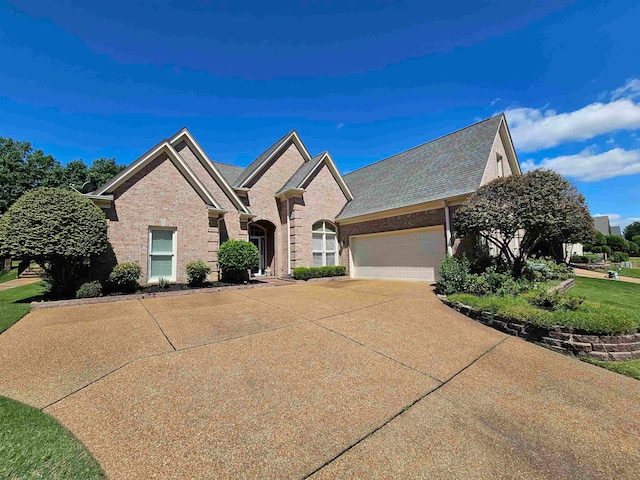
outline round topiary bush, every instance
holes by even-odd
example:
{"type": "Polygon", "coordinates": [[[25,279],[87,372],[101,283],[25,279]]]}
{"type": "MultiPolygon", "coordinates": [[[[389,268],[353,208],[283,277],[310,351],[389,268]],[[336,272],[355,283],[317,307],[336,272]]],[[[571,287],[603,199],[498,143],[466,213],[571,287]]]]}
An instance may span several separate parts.
{"type": "Polygon", "coordinates": [[[139,279],[142,275],[141,268],[137,263],[131,262],[124,262],[115,266],[109,276],[109,283],[114,291],[125,293],[130,293],[136,291],[139,286],[139,279]]]}
{"type": "Polygon", "coordinates": [[[258,249],[253,243],[243,240],[228,240],[221,245],[218,254],[218,264],[223,276],[223,281],[237,283],[249,280],[249,270],[258,266],[260,259],[260,254],[258,249]]]}
{"type": "Polygon", "coordinates": [[[76,298],[89,298],[100,297],[102,294],[102,284],[98,281],[91,281],[85,283],[80,286],[76,292],[76,298]]]}
{"type": "Polygon", "coordinates": [[[188,284],[192,286],[202,286],[206,281],[208,276],[211,272],[211,267],[201,260],[195,260],[190,262],[186,266],[186,272],[188,284]]]}
{"type": "Polygon", "coordinates": [[[107,226],[104,214],[92,201],[77,192],[55,188],[41,187],[28,192],[18,199],[0,219],[0,255],[33,260],[43,268],[51,283],[51,295],[56,296],[74,296],[80,273],[86,260],[105,252],[107,248],[107,226]]]}

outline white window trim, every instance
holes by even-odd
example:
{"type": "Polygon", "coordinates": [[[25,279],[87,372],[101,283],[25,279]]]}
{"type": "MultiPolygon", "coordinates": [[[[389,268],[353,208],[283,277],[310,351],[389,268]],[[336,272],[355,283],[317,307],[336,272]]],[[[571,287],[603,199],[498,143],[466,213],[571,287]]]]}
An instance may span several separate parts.
{"type": "MultiPolygon", "coordinates": [[[[148,283],[158,283],[160,278],[164,278],[172,282],[177,282],[177,228],[173,227],[167,227],[149,226],[148,231],[147,269],[147,279],[148,283]],[[153,255],[151,251],[152,245],[152,232],[158,230],[171,231],[173,232],[172,241],[172,274],[170,277],[151,277],[151,259],[153,255]]],[[[165,253],[160,255],[167,255],[165,253]]]]}
{"type": "Polygon", "coordinates": [[[322,266],[328,266],[326,258],[327,253],[334,253],[334,264],[329,266],[339,266],[339,258],[337,236],[337,226],[331,222],[323,220],[314,223],[314,225],[318,223],[322,223],[322,230],[314,230],[312,226],[312,246],[313,244],[313,235],[320,234],[322,235],[322,250],[314,250],[312,247],[312,266],[313,264],[313,254],[320,253],[322,254],[322,266]],[[327,250],[327,235],[333,235],[335,238],[334,245],[335,250],[327,250]],[[326,228],[326,224],[329,224],[335,228],[335,231],[332,231],[326,228]]]}

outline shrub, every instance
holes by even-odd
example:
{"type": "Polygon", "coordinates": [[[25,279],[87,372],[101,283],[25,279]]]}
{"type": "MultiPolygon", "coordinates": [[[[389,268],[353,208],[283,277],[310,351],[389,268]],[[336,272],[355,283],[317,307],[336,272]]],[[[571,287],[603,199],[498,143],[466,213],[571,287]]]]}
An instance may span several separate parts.
{"type": "Polygon", "coordinates": [[[562,309],[574,311],[578,309],[583,304],[586,299],[584,297],[561,294],[558,290],[552,291],[554,292],[542,291],[536,292],[533,296],[528,299],[529,303],[536,306],[550,310],[556,311],[562,309]]]}
{"type": "Polygon", "coordinates": [[[76,298],[87,298],[100,297],[102,294],[102,284],[98,281],[91,281],[85,283],[80,286],[76,292],[76,298]]]}
{"type": "Polygon", "coordinates": [[[440,278],[435,287],[436,293],[441,294],[448,295],[453,293],[466,291],[470,275],[470,261],[463,255],[459,257],[449,256],[442,260],[441,265],[439,270],[440,278]]]}
{"type": "Polygon", "coordinates": [[[199,260],[195,260],[190,262],[186,266],[186,272],[188,284],[192,286],[199,286],[203,285],[206,281],[208,276],[211,272],[211,267],[203,261],[199,260]]]}
{"type": "Polygon", "coordinates": [[[621,252],[614,252],[609,258],[611,262],[615,262],[617,263],[621,262],[625,262],[629,260],[629,256],[627,253],[621,252]]]}
{"type": "Polygon", "coordinates": [[[170,285],[170,281],[168,279],[164,278],[159,278],[158,281],[158,287],[162,289],[168,289],[170,285]]]}
{"type": "Polygon", "coordinates": [[[258,249],[253,243],[243,240],[228,240],[221,245],[218,254],[218,263],[219,267],[222,272],[224,280],[236,283],[249,280],[248,270],[259,266],[260,254],[258,249]]]}
{"type": "Polygon", "coordinates": [[[528,280],[533,281],[542,282],[550,280],[564,280],[573,277],[573,269],[569,266],[562,263],[558,263],[549,258],[540,258],[538,259],[528,261],[524,271],[524,275],[528,280]]]}
{"type": "Polygon", "coordinates": [[[54,188],[41,187],[28,192],[18,199],[0,219],[0,256],[6,255],[18,258],[32,259],[44,269],[51,282],[51,293],[55,296],[71,296],[75,293],[79,277],[87,259],[103,254],[107,248],[107,226],[104,214],[92,201],[76,192],[54,188]]]}
{"type": "Polygon", "coordinates": [[[115,266],[109,276],[109,282],[115,292],[130,293],[136,291],[139,286],[139,279],[142,273],[141,268],[137,263],[131,262],[124,262],[115,266]]]}
{"type": "Polygon", "coordinates": [[[324,267],[299,267],[294,269],[293,276],[296,280],[308,280],[314,278],[340,276],[346,275],[346,267],[342,266],[326,266],[324,267]]]}

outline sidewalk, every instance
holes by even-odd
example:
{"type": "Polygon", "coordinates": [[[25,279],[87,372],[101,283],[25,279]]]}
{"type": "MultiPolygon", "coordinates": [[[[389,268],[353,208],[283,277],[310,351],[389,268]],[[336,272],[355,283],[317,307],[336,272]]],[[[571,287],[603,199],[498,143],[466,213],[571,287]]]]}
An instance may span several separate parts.
{"type": "Polygon", "coordinates": [[[19,278],[17,279],[8,281],[0,284],[0,291],[8,290],[9,289],[30,284],[39,282],[42,278],[19,278]]]}
{"type": "MultiPolygon", "coordinates": [[[[575,268],[574,271],[577,276],[592,278],[603,279],[614,280],[616,279],[609,279],[604,272],[591,271],[575,268]]],[[[640,284],[640,278],[635,278],[623,276],[620,276],[618,281],[622,281],[632,283],[640,284]]]]}

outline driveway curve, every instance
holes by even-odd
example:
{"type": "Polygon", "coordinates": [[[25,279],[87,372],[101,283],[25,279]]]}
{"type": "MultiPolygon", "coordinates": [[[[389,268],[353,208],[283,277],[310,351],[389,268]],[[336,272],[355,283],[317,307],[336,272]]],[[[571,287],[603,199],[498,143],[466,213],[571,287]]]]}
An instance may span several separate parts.
{"type": "Polygon", "coordinates": [[[640,383],[492,330],[448,309],[437,300],[428,285],[394,282],[343,280],[300,285],[37,310],[0,335],[0,393],[43,409],[64,424],[85,444],[112,478],[637,478],[640,462],[640,383]]]}

